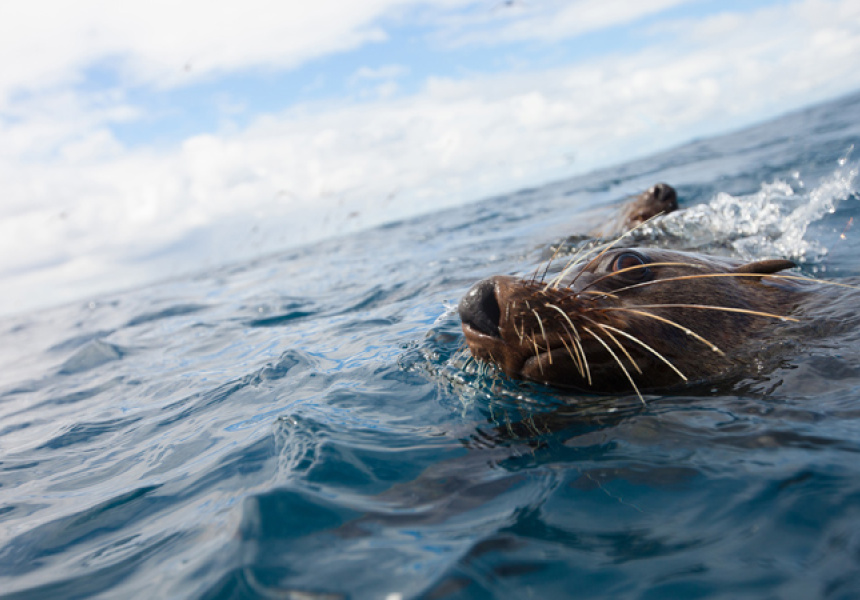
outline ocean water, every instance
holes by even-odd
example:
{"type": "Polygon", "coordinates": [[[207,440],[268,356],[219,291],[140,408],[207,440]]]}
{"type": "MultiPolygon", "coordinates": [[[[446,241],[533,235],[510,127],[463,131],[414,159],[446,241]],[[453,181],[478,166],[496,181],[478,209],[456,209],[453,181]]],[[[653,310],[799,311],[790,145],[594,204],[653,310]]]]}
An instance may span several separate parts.
{"type": "Polygon", "coordinates": [[[495,273],[531,273],[549,247],[601,221],[613,205],[661,180],[676,186],[684,210],[638,233],[637,243],[754,258],[790,256],[808,276],[848,284],[860,283],[860,94],[724,136],[704,140],[610,169],[180,279],[0,320],[0,598],[280,598],[293,600],[515,598],[855,598],[860,596],[860,317],[856,290],[827,294],[803,333],[787,330],[786,341],[755,375],[712,389],[645,397],[576,395],[506,379],[468,360],[454,307],[471,283],[495,273]]]}

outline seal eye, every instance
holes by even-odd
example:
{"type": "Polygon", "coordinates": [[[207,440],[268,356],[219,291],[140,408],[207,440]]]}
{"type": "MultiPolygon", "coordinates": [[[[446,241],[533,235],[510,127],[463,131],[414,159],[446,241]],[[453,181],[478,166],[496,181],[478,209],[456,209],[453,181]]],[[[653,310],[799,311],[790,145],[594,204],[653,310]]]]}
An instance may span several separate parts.
{"type": "Polygon", "coordinates": [[[646,279],[651,276],[651,271],[645,265],[646,261],[641,255],[630,252],[625,252],[616,257],[611,267],[612,273],[619,273],[628,279],[638,281],[646,279]]]}

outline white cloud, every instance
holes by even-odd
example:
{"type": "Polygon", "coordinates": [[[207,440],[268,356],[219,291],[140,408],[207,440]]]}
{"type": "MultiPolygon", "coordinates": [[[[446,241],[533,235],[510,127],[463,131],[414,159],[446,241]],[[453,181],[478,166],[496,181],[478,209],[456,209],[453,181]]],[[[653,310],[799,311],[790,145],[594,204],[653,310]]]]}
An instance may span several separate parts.
{"type": "MultiPolygon", "coordinates": [[[[735,17],[729,15],[664,25],[657,45],[634,55],[619,55],[553,70],[428,80],[419,93],[370,102],[309,104],[258,118],[242,130],[196,136],[175,147],[130,150],[113,138],[108,125],[136,115],[121,94],[82,97],[67,91],[15,105],[16,117],[0,123],[0,280],[3,284],[0,313],[54,302],[311,240],[326,235],[578,172],[654,151],[695,136],[716,132],[860,87],[860,9],[854,1],[810,0],[735,17]]],[[[363,81],[388,82],[402,72],[393,66],[355,73],[363,81]]],[[[208,63],[218,70],[231,64],[226,51],[208,63]]],[[[368,20],[353,20],[353,26],[363,32],[368,20]]],[[[187,48],[206,48],[206,42],[187,42],[187,48]]],[[[152,80],[167,81],[169,68],[152,80]]]]}
{"type": "MultiPolygon", "coordinates": [[[[101,0],[32,0],[7,7],[0,22],[0,56],[6,57],[0,70],[0,107],[14,90],[33,90],[80,81],[84,68],[107,61],[120,68],[134,82],[169,86],[189,83],[214,74],[245,68],[287,68],[329,53],[351,49],[365,43],[386,39],[386,33],[376,23],[380,17],[399,7],[416,4],[416,0],[362,0],[358,3],[338,0],[293,1],[277,0],[247,0],[240,2],[229,0],[157,0],[125,2],[112,2],[101,0]]],[[[466,3],[466,0],[442,0],[435,3],[444,7],[466,3]]]]}

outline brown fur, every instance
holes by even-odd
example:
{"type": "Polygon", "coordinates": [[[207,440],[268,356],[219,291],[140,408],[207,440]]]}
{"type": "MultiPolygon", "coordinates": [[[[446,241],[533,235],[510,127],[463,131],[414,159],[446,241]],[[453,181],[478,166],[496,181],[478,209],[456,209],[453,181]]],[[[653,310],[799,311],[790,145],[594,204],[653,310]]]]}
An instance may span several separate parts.
{"type": "Polygon", "coordinates": [[[678,209],[677,194],[674,188],[664,183],[658,183],[640,194],[634,200],[627,202],[607,223],[591,232],[594,237],[615,237],[640,225],[646,221],[660,215],[665,215],[678,209]]]}
{"type": "Polygon", "coordinates": [[[789,260],[771,260],[748,263],[729,259],[663,250],[610,249],[560,275],[558,280],[537,281],[498,276],[475,284],[459,305],[467,344],[474,356],[501,368],[510,377],[596,392],[615,392],[660,389],[715,378],[752,360],[761,343],[761,335],[791,317],[807,285],[796,277],[783,277],[775,273],[794,266],[789,260]]]}

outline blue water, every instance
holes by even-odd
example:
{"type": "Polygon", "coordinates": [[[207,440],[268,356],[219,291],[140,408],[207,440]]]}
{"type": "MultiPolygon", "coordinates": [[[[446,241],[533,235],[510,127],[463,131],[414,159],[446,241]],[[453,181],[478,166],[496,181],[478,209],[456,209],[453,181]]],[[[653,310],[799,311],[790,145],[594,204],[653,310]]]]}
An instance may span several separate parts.
{"type": "Polygon", "coordinates": [[[860,596],[860,321],[851,294],[819,309],[814,340],[793,340],[755,376],[707,391],[638,398],[563,395],[542,386],[507,381],[467,360],[454,306],[471,283],[495,273],[529,273],[552,244],[601,220],[611,206],[661,180],[676,186],[685,211],[641,234],[640,242],[744,256],[792,256],[809,276],[856,284],[860,275],[860,201],[857,176],[860,141],[860,94],[729,135],[705,140],[610,169],[248,262],[62,307],[0,320],[0,594],[4,598],[275,598],[323,600],[346,598],[852,598],[860,596]]]}

